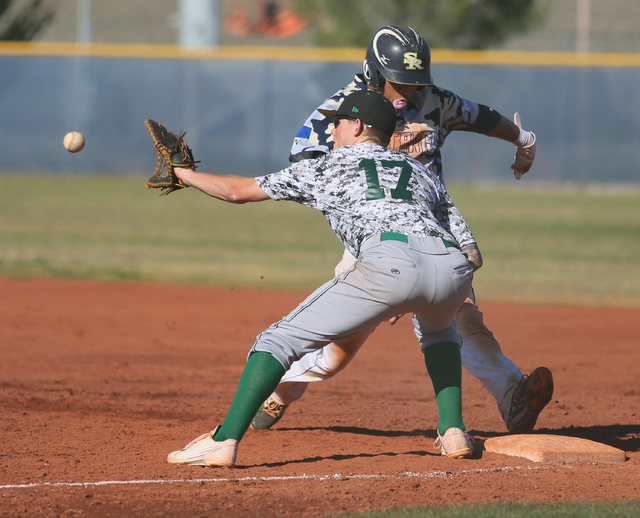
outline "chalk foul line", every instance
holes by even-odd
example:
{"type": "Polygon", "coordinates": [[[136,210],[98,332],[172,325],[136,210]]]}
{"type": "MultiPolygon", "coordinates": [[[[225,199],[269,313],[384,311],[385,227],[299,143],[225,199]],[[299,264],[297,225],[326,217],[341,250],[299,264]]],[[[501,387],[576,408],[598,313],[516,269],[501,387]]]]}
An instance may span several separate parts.
{"type": "MultiPolygon", "coordinates": [[[[558,470],[559,466],[543,466],[537,467],[514,466],[498,468],[463,470],[458,472],[448,471],[438,471],[422,473],[416,472],[405,472],[391,475],[379,474],[352,474],[306,475],[244,477],[181,479],[129,480],[111,480],[88,482],[44,482],[24,484],[14,484],[0,485],[0,490],[11,489],[56,488],[92,487],[125,485],[156,484],[222,483],[227,482],[260,481],[264,482],[275,481],[307,480],[312,481],[342,480],[357,479],[388,480],[414,478],[412,479],[451,478],[466,476],[472,474],[498,473],[502,472],[558,470]]],[[[565,469],[569,466],[563,465],[561,468],[565,469]]]]}

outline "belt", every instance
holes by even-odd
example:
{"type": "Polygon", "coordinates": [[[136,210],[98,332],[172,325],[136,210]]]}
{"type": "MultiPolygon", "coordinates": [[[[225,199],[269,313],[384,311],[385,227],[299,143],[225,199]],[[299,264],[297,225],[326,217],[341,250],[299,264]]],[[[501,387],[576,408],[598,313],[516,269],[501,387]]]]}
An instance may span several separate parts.
{"type": "MultiPolygon", "coordinates": [[[[401,233],[391,232],[383,232],[380,236],[380,241],[393,240],[408,243],[409,240],[407,235],[401,233]]],[[[443,243],[444,243],[445,247],[450,248],[459,248],[457,245],[441,237],[443,243]]]]}

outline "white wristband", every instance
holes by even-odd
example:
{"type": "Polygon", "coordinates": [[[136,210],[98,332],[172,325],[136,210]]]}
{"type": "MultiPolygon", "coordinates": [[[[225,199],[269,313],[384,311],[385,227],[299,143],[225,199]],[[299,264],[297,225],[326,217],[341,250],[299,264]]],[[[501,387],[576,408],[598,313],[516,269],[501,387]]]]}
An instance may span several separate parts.
{"type": "Polygon", "coordinates": [[[514,142],[515,145],[519,147],[526,147],[530,145],[534,142],[533,136],[531,132],[523,130],[524,129],[520,128],[520,132],[519,136],[514,142]]]}

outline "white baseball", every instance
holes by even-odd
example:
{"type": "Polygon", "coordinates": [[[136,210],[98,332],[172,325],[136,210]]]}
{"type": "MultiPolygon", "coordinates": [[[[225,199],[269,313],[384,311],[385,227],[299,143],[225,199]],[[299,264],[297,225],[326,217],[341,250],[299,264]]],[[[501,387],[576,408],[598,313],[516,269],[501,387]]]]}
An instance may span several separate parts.
{"type": "Polygon", "coordinates": [[[84,136],[79,132],[73,131],[66,134],[63,141],[63,145],[68,151],[72,153],[76,153],[80,151],[84,148],[85,142],[84,136]]]}

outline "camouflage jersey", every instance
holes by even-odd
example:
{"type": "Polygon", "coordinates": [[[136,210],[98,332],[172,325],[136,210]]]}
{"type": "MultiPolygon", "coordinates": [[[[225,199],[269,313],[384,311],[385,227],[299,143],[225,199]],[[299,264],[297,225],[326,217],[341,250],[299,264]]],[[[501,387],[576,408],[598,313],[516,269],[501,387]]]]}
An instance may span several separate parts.
{"type": "MultiPolygon", "coordinates": [[[[473,131],[485,134],[487,127],[478,125],[478,115],[482,110],[497,113],[489,108],[466,100],[447,90],[441,89],[433,84],[415,92],[407,104],[397,116],[396,131],[392,137],[388,148],[405,153],[419,161],[444,184],[442,168],[441,149],[447,136],[453,131],[473,131]]],[[[290,154],[290,162],[297,162],[304,159],[315,158],[333,149],[332,122],[315,109],[296,136],[290,154]]],[[[354,81],[325,101],[319,108],[332,111],[337,109],[347,95],[355,91],[368,88],[361,75],[357,74],[354,81]]],[[[476,241],[463,219],[452,229],[461,233],[455,236],[462,247],[476,241]]]]}
{"type": "Polygon", "coordinates": [[[258,184],[271,199],[278,200],[291,200],[322,211],[332,229],[350,253],[357,257],[363,242],[372,235],[383,232],[394,232],[423,237],[428,236],[440,237],[455,243],[450,223],[460,217],[443,185],[436,176],[419,162],[400,152],[389,150],[373,143],[361,143],[356,145],[344,146],[319,158],[300,161],[281,171],[256,178],[258,184]]]}

